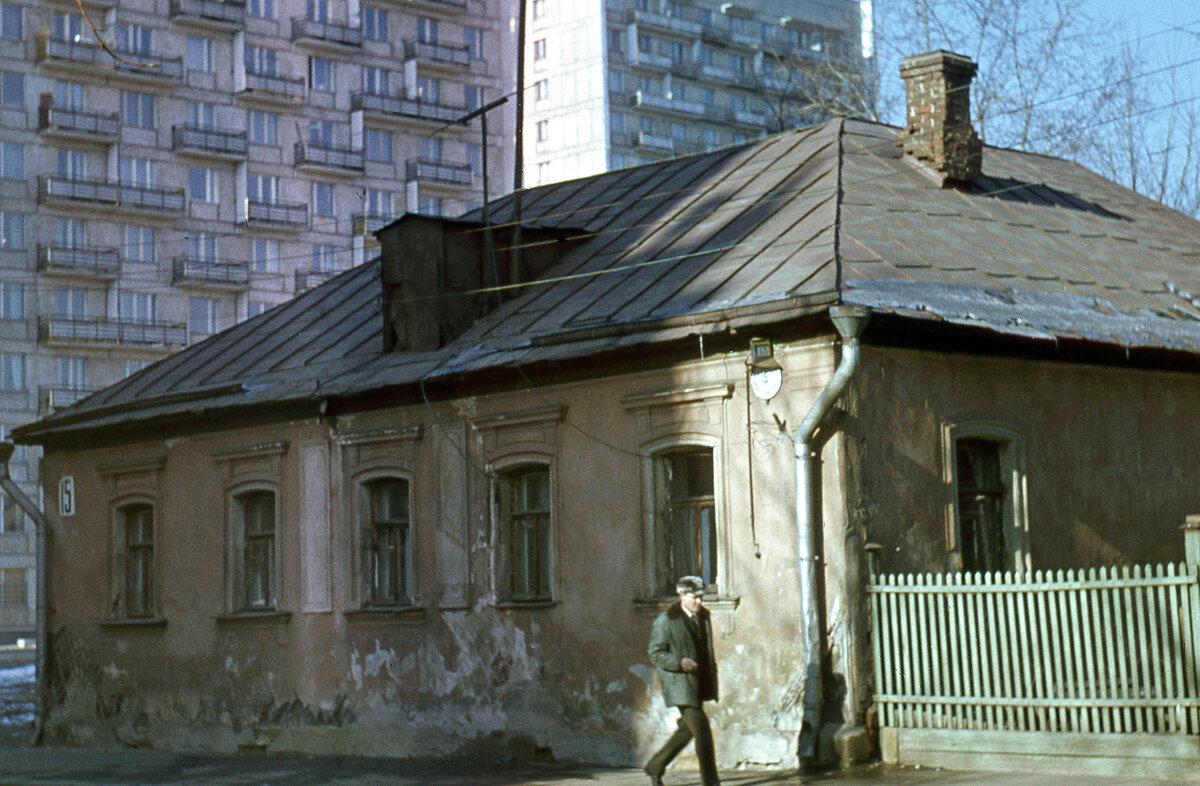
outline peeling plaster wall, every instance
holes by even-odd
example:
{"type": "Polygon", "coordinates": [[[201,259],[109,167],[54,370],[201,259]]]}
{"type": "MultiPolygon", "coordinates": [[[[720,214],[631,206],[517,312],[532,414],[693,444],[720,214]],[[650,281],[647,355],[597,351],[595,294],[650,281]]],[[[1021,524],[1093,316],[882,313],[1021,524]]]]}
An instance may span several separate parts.
{"type": "MultiPolygon", "coordinates": [[[[52,652],[61,676],[48,730],[57,739],[193,749],[251,747],[398,756],[480,752],[639,765],[674,728],[676,712],[664,706],[645,651],[651,623],[664,604],[649,600],[644,452],[678,438],[712,440],[719,472],[717,503],[721,535],[719,596],[712,604],[723,699],[711,710],[721,764],[792,765],[802,700],[791,434],[833,371],[832,346],[824,342],[776,349],[785,373],[784,390],[769,402],[750,400],[751,440],[747,446],[744,354],[710,357],[676,369],[421,407],[388,410],[84,451],[49,451],[43,464],[48,500],[62,475],[75,476],[79,513],[63,521],[52,557],[52,652]],[[554,604],[513,608],[496,600],[488,468],[531,455],[550,456],[554,490],[554,604]],[[412,481],[414,607],[400,612],[363,609],[354,529],[355,483],[382,470],[401,472],[412,481]],[[228,494],[248,479],[278,489],[278,614],[252,620],[229,614],[228,494]],[[156,619],[149,624],[112,619],[108,589],[110,576],[114,504],[134,490],[155,504],[156,619]],[[753,455],[755,518],[750,521],[748,462],[753,455]],[[312,492],[329,495],[328,522],[312,492]],[[327,570],[313,562],[327,542],[327,570]],[[153,470],[113,471],[150,462],[153,470]]],[[[842,527],[840,446],[825,448],[826,532],[842,527]]],[[[836,590],[829,599],[836,624],[842,602],[836,590]]]]}

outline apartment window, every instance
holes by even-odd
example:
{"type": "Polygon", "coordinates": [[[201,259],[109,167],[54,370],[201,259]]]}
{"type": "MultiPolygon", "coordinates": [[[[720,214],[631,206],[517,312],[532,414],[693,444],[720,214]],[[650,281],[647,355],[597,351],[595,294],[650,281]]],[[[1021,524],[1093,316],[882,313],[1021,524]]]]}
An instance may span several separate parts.
{"type": "Polygon", "coordinates": [[[548,79],[542,79],[535,82],[534,88],[535,100],[541,101],[549,98],[548,79]]]}
{"type": "Polygon", "coordinates": [[[312,57],[310,60],[310,88],[315,91],[326,92],[332,91],[332,62],[322,58],[312,57]]]}
{"type": "Polygon", "coordinates": [[[675,579],[683,575],[699,575],[709,586],[717,582],[717,542],[714,487],[713,452],[709,447],[689,446],[666,450],[653,456],[654,484],[654,530],[652,534],[655,586],[662,595],[672,594],[675,579]]]}
{"type": "Polygon", "coordinates": [[[332,147],[332,139],[333,133],[331,121],[310,121],[309,126],[309,144],[315,147],[328,148],[332,147]]]}
{"type": "Polygon", "coordinates": [[[747,61],[744,55],[730,55],[730,64],[733,71],[738,74],[743,74],[747,73],[747,61]]]}
{"type": "Polygon", "coordinates": [[[497,557],[497,586],[502,600],[516,602],[549,601],[551,596],[551,501],[549,468],[544,465],[524,465],[500,473],[493,487],[493,501],[499,545],[497,557]]]}
{"type": "Polygon", "coordinates": [[[746,111],[748,104],[747,97],[743,94],[732,94],[730,98],[732,108],[736,111],[746,111]]]}
{"type": "Polygon", "coordinates": [[[204,72],[212,72],[214,68],[212,39],[198,36],[188,36],[186,40],[186,64],[189,71],[204,72]]]}
{"type": "Polygon", "coordinates": [[[731,32],[739,34],[745,34],[745,20],[740,17],[729,17],[728,22],[731,32]]]}
{"type": "Polygon", "coordinates": [[[333,216],[333,187],[331,183],[312,183],[311,197],[312,211],[314,215],[325,216],[333,216]]]}
{"type": "Polygon", "coordinates": [[[144,369],[150,365],[150,361],[144,360],[123,360],[121,368],[122,372],[122,378],[127,377],[144,369]]]}
{"type": "Polygon", "coordinates": [[[393,215],[393,196],[391,192],[377,189],[367,188],[365,201],[366,209],[366,215],[371,216],[389,218],[393,215]]]}
{"type": "Polygon", "coordinates": [[[134,158],[121,158],[119,162],[119,179],[122,184],[145,188],[153,188],[156,183],[156,162],[148,159],[134,158]]]}
{"type": "Polygon", "coordinates": [[[420,141],[420,159],[427,161],[441,161],[443,154],[443,143],[441,138],[435,137],[422,137],[420,141]]]}
{"type": "Polygon", "coordinates": [[[533,48],[534,58],[535,62],[545,60],[547,55],[547,41],[543,38],[534,41],[533,48]]]}
{"type": "Polygon", "coordinates": [[[538,20],[544,18],[546,11],[546,0],[532,0],[531,11],[533,20],[538,20]]]}
{"type": "Polygon", "coordinates": [[[154,53],[154,29],[139,25],[117,24],[116,29],[116,48],[120,51],[131,53],[149,55],[154,53]]]}
{"type": "Polygon", "coordinates": [[[55,289],[55,316],[59,318],[74,319],[81,319],[87,317],[86,299],[87,292],[83,289],[64,287],[55,289]]]}
{"type": "Polygon", "coordinates": [[[122,227],[121,234],[121,247],[122,257],[125,261],[146,262],[155,262],[155,237],[153,228],[127,225],[122,227]]]}
{"type": "Polygon", "coordinates": [[[7,109],[22,109],[24,105],[24,82],[22,74],[10,72],[0,72],[0,108],[7,109]]]}
{"type": "Polygon", "coordinates": [[[715,128],[707,127],[702,129],[702,141],[705,146],[711,148],[718,145],[718,133],[715,128]]]}
{"type": "Polygon", "coordinates": [[[202,232],[188,235],[188,258],[194,260],[204,262],[216,262],[218,258],[217,249],[217,234],[202,232]]]}
{"type": "Polygon", "coordinates": [[[625,115],[617,112],[610,113],[610,130],[614,133],[620,134],[625,132],[626,128],[625,121],[625,115]]]}
{"type": "Polygon", "coordinates": [[[714,62],[714,50],[708,47],[700,47],[699,60],[702,65],[712,66],[714,62]]]}
{"type": "Polygon", "coordinates": [[[675,41],[667,42],[667,55],[671,58],[672,62],[679,63],[684,61],[684,55],[683,44],[675,41]]]}
{"type": "Polygon", "coordinates": [[[261,301],[250,300],[247,305],[247,318],[255,317],[265,312],[271,308],[271,304],[267,302],[261,301]]]}
{"type": "Polygon", "coordinates": [[[85,166],[85,156],[83,151],[59,149],[56,155],[56,174],[60,177],[72,180],[80,180],[86,177],[85,166]]]}
{"type": "Polygon", "coordinates": [[[624,88],[624,83],[623,74],[619,71],[611,70],[608,72],[609,86],[609,90],[616,92],[623,92],[624,88]]]}
{"type": "Polygon", "coordinates": [[[0,250],[22,250],[26,248],[25,237],[25,218],[24,214],[7,211],[0,211],[0,250]]]}
{"type": "Polygon", "coordinates": [[[251,490],[233,495],[231,517],[234,551],[232,560],[235,576],[233,607],[235,611],[261,611],[274,609],[276,605],[276,495],[270,490],[251,490]]]}
{"type": "Polygon", "coordinates": [[[211,103],[205,102],[192,101],[188,103],[188,124],[190,128],[205,130],[215,130],[215,106],[211,103]]]}
{"type": "Polygon", "coordinates": [[[362,35],[367,40],[388,41],[388,16],[386,11],[365,5],[362,10],[362,35]]]}
{"type": "Polygon", "coordinates": [[[712,107],[715,103],[715,92],[711,89],[705,89],[703,92],[703,102],[706,107],[712,107]]]}
{"type": "Polygon", "coordinates": [[[55,106],[66,109],[81,111],[85,109],[84,92],[84,84],[61,80],[56,80],[54,95],[55,106]]]}
{"type": "Polygon", "coordinates": [[[25,391],[25,355],[17,353],[0,353],[0,390],[14,392],[25,391]]]}
{"type": "Polygon", "coordinates": [[[62,248],[81,248],[85,243],[84,225],[83,220],[60,218],[55,220],[55,228],[54,241],[56,246],[62,248]]]}
{"type": "Polygon", "coordinates": [[[17,5],[8,3],[0,3],[0,38],[18,41],[23,40],[22,7],[17,5]]]}
{"type": "Polygon", "coordinates": [[[424,43],[438,43],[438,24],[437,20],[423,17],[417,17],[417,29],[418,41],[424,43]]]}
{"type": "Polygon", "coordinates": [[[483,43],[483,29],[468,26],[463,28],[463,43],[472,59],[478,59],[482,58],[483,43]]]}
{"type": "MultiPolygon", "coordinates": [[[[17,608],[26,607],[28,603],[26,576],[26,570],[22,568],[2,568],[0,572],[0,607],[17,608]]],[[[16,505],[5,507],[6,515],[10,508],[15,509],[20,512],[16,505]]],[[[2,531],[13,531],[6,528],[2,531]]]]}
{"type": "Polygon", "coordinates": [[[411,572],[412,554],[409,481],[399,478],[380,478],[362,484],[360,488],[360,528],[363,593],[364,605],[387,606],[411,603],[412,591],[411,572]]]}
{"type": "Polygon", "coordinates": [[[479,175],[483,172],[482,153],[482,146],[478,144],[468,143],[464,144],[466,160],[473,174],[479,175]]]}
{"type": "Polygon", "coordinates": [[[217,300],[209,298],[198,298],[192,297],[189,304],[189,329],[192,334],[203,335],[211,335],[217,333],[217,300]]]}
{"type": "Polygon", "coordinates": [[[544,184],[550,182],[551,172],[551,166],[549,162],[539,162],[537,166],[537,184],[544,184]]]}
{"type": "Polygon", "coordinates": [[[329,13],[328,0],[307,0],[306,7],[307,18],[312,21],[323,22],[329,22],[329,13]]]}
{"type": "Polygon", "coordinates": [[[212,169],[201,167],[190,167],[188,171],[188,193],[189,199],[196,202],[211,203],[218,203],[217,172],[212,169]]]}
{"type": "Polygon", "coordinates": [[[247,190],[248,200],[253,202],[273,204],[278,202],[279,188],[279,180],[277,176],[247,174],[247,190]]]}
{"type": "Polygon", "coordinates": [[[125,321],[146,324],[153,324],[156,319],[156,298],[153,294],[122,291],[119,297],[118,304],[120,320],[125,321]]]}
{"type": "Polygon", "coordinates": [[[387,95],[388,91],[388,71],[381,68],[369,66],[364,66],[362,70],[362,86],[363,92],[374,95],[387,95]]]}
{"type": "Polygon", "coordinates": [[[548,120],[541,120],[536,123],[536,140],[539,142],[546,142],[549,138],[548,120]]]}
{"type": "Polygon", "coordinates": [[[53,16],[53,40],[68,42],[79,42],[85,40],[84,31],[85,27],[82,16],[60,12],[55,12],[53,16]]]}
{"type": "Polygon", "coordinates": [[[687,141],[687,129],[686,124],[677,122],[671,122],[671,137],[677,141],[682,142],[687,141]]]}
{"type": "Polygon", "coordinates": [[[312,248],[312,270],[316,272],[329,273],[333,272],[335,268],[336,248],[329,245],[314,245],[312,248]]]}
{"type": "Polygon", "coordinates": [[[392,162],[392,133],[386,130],[367,128],[365,132],[365,156],[367,160],[381,162],[392,162]]]}
{"type": "Polygon", "coordinates": [[[9,320],[16,320],[23,319],[25,315],[24,302],[24,288],[22,283],[16,282],[0,282],[0,319],[9,320]]]}
{"type": "Polygon", "coordinates": [[[275,50],[263,47],[246,44],[245,49],[245,66],[247,73],[272,77],[276,76],[277,54],[275,50]]]}
{"type": "Polygon", "coordinates": [[[250,110],[248,119],[249,141],[254,144],[270,146],[277,146],[277,130],[278,118],[275,113],[254,110],[250,110]]]}
{"type": "Polygon", "coordinates": [[[657,84],[653,78],[645,75],[641,75],[637,77],[638,92],[639,91],[644,94],[652,94],[657,93],[657,84]]]}
{"type": "Polygon", "coordinates": [[[0,178],[11,179],[25,179],[25,166],[26,148],[24,144],[11,142],[0,143],[0,178]]]}
{"type": "Polygon", "coordinates": [[[637,47],[639,52],[648,53],[652,51],[651,40],[648,35],[637,35],[637,47]]]}
{"type": "Polygon", "coordinates": [[[252,238],[250,244],[250,259],[251,269],[256,272],[278,272],[280,257],[280,244],[278,240],[262,238],[252,238]]]}
{"type": "Polygon", "coordinates": [[[654,132],[654,123],[653,118],[646,116],[639,116],[638,118],[639,130],[644,133],[651,134],[654,132]]]}
{"type": "Polygon", "coordinates": [[[607,34],[608,48],[610,52],[617,53],[622,52],[624,48],[623,39],[623,31],[616,29],[608,29],[607,34]]]}
{"type": "Polygon", "coordinates": [[[57,358],[57,383],[61,386],[72,389],[81,389],[87,386],[86,358],[78,356],[66,356],[57,358]]]}
{"type": "Polygon", "coordinates": [[[248,15],[263,18],[275,18],[275,9],[274,0],[248,0],[246,8],[248,15]]]}
{"type": "Polygon", "coordinates": [[[427,197],[421,196],[418,201],[418,212],[425,215],[438,216],[442,215],[442,199],[434,197],[427,197]]]}
{"type": "Polygon", "coordinates": [[[467,110],[473,110],[478,108],[483,105],[483,88],[478,86],[470,85],[463,86],[464,104],[467,110]]]}
{"type": "Polygon", "coordinates": [[[417,97],[419,101],[430,103],[437,103],[440,96],[440,80],[428,77],[419,77],[417,81],[417,97]]]}

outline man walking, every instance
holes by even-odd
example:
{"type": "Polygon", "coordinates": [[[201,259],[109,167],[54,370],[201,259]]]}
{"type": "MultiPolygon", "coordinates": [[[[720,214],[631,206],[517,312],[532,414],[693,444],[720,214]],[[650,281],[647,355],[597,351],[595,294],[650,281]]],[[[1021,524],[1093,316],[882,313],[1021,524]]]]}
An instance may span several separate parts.
{"type": "Polygon", "coordinates": [[[676,731],[643,768],[651,780],[652,786],[662,786],[662,775],[669,764],[690,741],[694,740],[696,755],[699,761],[703,786],[719,786],[711,728],[702,705],[705,700],[718,700],[718,681],[716,661],[713,652],[710,613],[702,604],[705,584],[701,577],[685,575],[676,582],[676,591],[679,599],[657,617],[653,625],[648,653],[658,672],[665,703],[679,708],[681,714],[676,731]]]}

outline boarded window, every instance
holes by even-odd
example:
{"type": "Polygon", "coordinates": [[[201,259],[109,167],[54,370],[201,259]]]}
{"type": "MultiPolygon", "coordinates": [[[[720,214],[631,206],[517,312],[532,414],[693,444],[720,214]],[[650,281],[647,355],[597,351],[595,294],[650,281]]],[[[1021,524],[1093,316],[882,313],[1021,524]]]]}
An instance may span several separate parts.
{"type": "Polygon", "coordinates": [[[665,595],[673,594],[675,581],[683,575],[699,575],[711,586],[717,583],[717,558],[713,458],[712,449],[704,447],[689,447],[662,452],[655,457],[655,492],[656,522],[654,535],[655,581],[659,592],[665,595]]]}
{"type": "Polygon", "coordinates": [[[972,438],[956,440],[956,456],[958,517],[963,569],[967,571],[994,571],[1008,569],[1004,531],[1004,504],[1005,490],[1002,480],[1000,455],[1001,444],[990,440],[972,438]]]}
{"type": "Polygon", "coordinates": [[[410,526],[409,485],[407,480],[396,478],[386,478],[365,483],[365,512],[362,537],[363,541],[364,592],[367,605],[403,605],[411,602],[410,561],[410,526]]]}
{"type": "Polygon", "coordinates": [[[499,576],[500,589],[503,600],[523,602],[550,600],[552,595],[551,568],[551,501],[549,469],[543,465],[527,465],[502,473],[496,486],[500,541],[499,576]]]}

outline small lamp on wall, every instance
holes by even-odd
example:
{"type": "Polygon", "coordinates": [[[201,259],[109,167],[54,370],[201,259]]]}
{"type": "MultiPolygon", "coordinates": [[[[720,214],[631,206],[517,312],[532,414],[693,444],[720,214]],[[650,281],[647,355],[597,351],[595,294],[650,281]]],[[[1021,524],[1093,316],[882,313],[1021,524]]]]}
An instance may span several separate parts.
{"type": "Polygon", "coordinates": [[[762,338],[751,338],[750,343],[750,352],[747,362],[749,373],[750,388],[754,395],[765,401],[769,400],[777,394],[781,388],[782,380],[782,370],[774,356],[773,345],[770,339],[762,338]]]}

